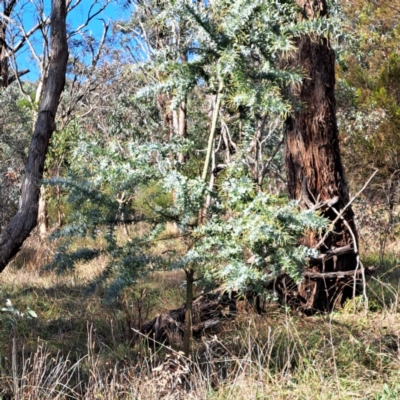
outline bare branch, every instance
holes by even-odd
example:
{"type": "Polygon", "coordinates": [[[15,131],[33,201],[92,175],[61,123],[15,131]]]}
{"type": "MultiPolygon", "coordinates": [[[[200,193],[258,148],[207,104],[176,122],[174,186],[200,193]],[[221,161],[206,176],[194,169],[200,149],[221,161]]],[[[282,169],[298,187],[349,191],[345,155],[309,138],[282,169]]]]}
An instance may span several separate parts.
{"type": "Polygon", "coordinates": [[[278,144],[275,149],[273,153],[264,166],[261,172],[261,174],[259,178],[259,186],[263,185],[262,184],[262,182],[266,175],[273,160],[277,154],[281,147],[284,141],[284,139],[282,139],[278,144]]]}
{"type": "Polygon", "coordinates": [[[46,17],[45,19],[41,21],[33,27],[27,32],[25,32],[20,24],[19,29],[23,31],[23,36],[21,40],[11,49],[15,53],[19,51],[24,45],[27,40],[28,39],[37,31],[50,23],[50,17],[46,17]]]}
{"type": "Polygon", "coordinates": [[[339,214],[331,224],[329,228],[317,245],[316,248],[318,249],[324,242],[328,236],[331,231],[333,230],[335,225],[345,212],[359,195],[363,192],[378,172],[377,168],[361,189],[356,194],[345,206],[340,212],[339,214]]]}
{"type": "Polygon", "coordinates": [[[109,28],[110,25],[105,23],[104,19],[103,22],[103,31],[99,46],[98,45],[98,49],[92,60],[92,67],[95,67],[98,63],[100,56],[102,50],[105,44],[105,42],[109,28]]]}
{"type": "Polygon", "coordinates": [[[92,19],[99,15],[102,11],[104,11],[106,7],[110,4],[111,0],[107,0],[102,4],[100,6],[99,10],[95,11],[92,15],[92,12],[95,6],[99,4],[100,3],[96,0],[91,6],[88,12],[86,21],[68,34],[67,39],[71,38],[73,36],[79,32],[84,28],[90,23],[92,19]]]}
{"type": "Polygon", "coordinates": [[[18,71],[16,75],[11,76],[8,80],[8,85],[12,84],[13,82],[22,76],[27,74],[31,71],[28,69],[23,69],[25,70],[18,71]]]}

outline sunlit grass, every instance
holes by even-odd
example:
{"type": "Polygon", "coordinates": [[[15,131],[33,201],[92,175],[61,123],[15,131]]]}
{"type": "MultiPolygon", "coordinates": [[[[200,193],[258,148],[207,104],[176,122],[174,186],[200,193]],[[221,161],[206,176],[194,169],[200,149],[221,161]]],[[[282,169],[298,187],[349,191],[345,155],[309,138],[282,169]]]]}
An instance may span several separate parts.
{"type": "MultiPolygon", "coordinates": [[[[53,272],[44,272],[41,267],[48,261],[52,248],[36,242],[29,243],[31,260],[26,253],[25,261],[19,260],[0,275],[1,305],[9,298],[17,309],[24,311],[28,306],[37,312],[39,318],[30,320],[2,315],[0,327],[0,392],[3,398],[36,399],[191,399],[350,399],[393,400],[400,397],[400,320],[398,312],[399,277],[397,256],[389,255],[380,273],[368,282],[369,309],[366,313],[362,296],[348,302],[342,310],[330,314],[307,317],[273,303],[267,304],[265,314],[257,315],[246,302],[239,303],[239,313],[235,321],[228,322],[217,331],[194,341],[191,360],[183,360],[176,351],[180,349],[179,337],[173,349],[151,346],[136,333],[141,324],[159,314],[180,306],[184,300],[183,271],[151,272],[145,280],[124,291],[115,304],[108,305],[103,301],[104,291],[101,287],[88,295],[86,289],[91,280],[102,272],[108,260],[102,256],[85,264],[78,264],[73,274],[59,276],[53,272]],[[163,369],[166,364],[176,366],[169,370],[163,369]]],[[[365,260],[368,265],[376,265],[376,256],[372,255],[365,260]]],[[[156,251],[165,251],[162,244],[156,251]]],[[[174,234],[171,226],[168,234],[174,234]]]]}

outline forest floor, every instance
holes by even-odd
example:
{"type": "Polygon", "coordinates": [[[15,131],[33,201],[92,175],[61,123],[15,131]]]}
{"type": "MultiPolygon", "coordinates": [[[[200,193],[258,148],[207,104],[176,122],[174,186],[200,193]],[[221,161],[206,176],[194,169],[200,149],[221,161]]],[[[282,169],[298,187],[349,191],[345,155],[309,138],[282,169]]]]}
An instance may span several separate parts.
{"type": "MultiPolygon", "coordinates": [[[[40,268],[51,255],[51,248],[32,240],[24,248],[17,260],[0,275],[0,305],[5,307],[8,298],[16,310],[23,312],[29,308],[35,311],[39,317],[30,319],[11,312],[3,312],[0,317],[0,399],[252,399],[360,399],[387,400],[400,398],[400,365],[399,270],[400,256],[388,255],[379,274],[368,281],[368,310],[362,296],[350,302],[341,310],[331,314],[307,317],[272,303],[267,304],[263,315],[256,314],[249,304],[242,302],[236,320],[227,322],[217,330],[193,341],[191,360],[185,359],[179,351],[180,337],[169,347],[154,347],[136,333],[141,324],[158,314],[180,306],[184,301],[184,274],[179,271],[153,273],[143,282],[124,292],[116,304],[105,305],[101,289],[88,294],[87,287],[91,280],[103,270],[106,260],[101,258],[77,268],[73,274],[59,276],[52,272],[45,272],[40,268]]],[[[371,256],[365,261],[371,265],[377,263],[377,257],[371,256]]]]}

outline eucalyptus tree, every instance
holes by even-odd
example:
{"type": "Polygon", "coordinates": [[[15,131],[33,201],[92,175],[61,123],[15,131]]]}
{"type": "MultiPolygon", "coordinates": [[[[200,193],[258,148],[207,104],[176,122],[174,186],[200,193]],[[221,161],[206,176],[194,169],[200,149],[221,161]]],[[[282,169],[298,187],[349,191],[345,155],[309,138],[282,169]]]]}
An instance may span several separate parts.
{"type": "Polygon", "coordinates": [[[51,25],[51,58],[46,82],[29,150],[25,174],[21,188],[21,199],[18,211],[0,235],[0,271],[4,270],[8,263],[16,254],[25,240],[29,235],[37,222],[40,187],[39,183],[42,177],[46,155],[50,139],[55,129],[55,118],[61,94],[64,86],[68,55],[68,50],[66,26],[66,17],[67,7],[66,0],[53,0],[52,4],[51,25]]]}
{"type": "MultiPolygon", "coordinates": [[[[50,60],[50,18],[47,1],[43,0],[33,2],[3,1],[0,9],[1,33],[1,63],[4,74],[4,87],[14,84],[8,91],[3,90],[1,96],[3,104],[1,142],[6,144],[5,150],[13,146],[19,147],[17,155],[24,153],[24,157],[6,158],[6,150],[2,167],[11,169],[6,174],[18,174],[12,185],[9,180],[5,182],[5,189],[2,193],[2,197],[9,207],[3,213],[2,226],[9,221],[11,209],[19,206],[12,197],[20,184],[20,178],[23,173],[27,159],[27,148],[26,141],[30,139],[48,72],[50,60]],[[20,78],[30,70],[23,70],[23,56],[30,59],[30,69],[37,78],[35,82],[24,81],[20,78]],[[19,125],[25,115],[31,117],[30,124],[19,125]],[[20,113],[19,118],[11,118],[11,112],[20,113]],[[20,93],[20,98],[15,98],[16,87],[20,93]],[[14,109],[10,106],[14,101],[14,109]],[[9,192],[11,198],[7,198],[9,192]]],[[[92,0],[91,6],[78,25],[72,17],[76,18],[77,7],[82,6],[82,0],[74,0],[67,3],[67,17],[69,27],[67,37],[71,50],[69,62],[68,87],[61,100],[60,116],[57,120],[58,131],[62,130],[72,118],[78,105],[88,92],[98,85],[99,79],[96,68],[103,50],[109,25],[104,23],[103,35],[97,39],[86,31],[87,26],[110,4],[111,0],[92,0]]],[[[38,231],[42,237],[47,233],[47,200],[50,196],[45,194],[45,187],[41,185],[41,193],[39,201],[38,231]]],[[[46,159],[45,177],[48,169],[54,170],[56,160],[51,156],[46,159]]]]}
{"type": "MultiPolygon", "coordinates": [[[[323,260],[310,266],[317,272],[354,271],[360,267],[358,255],[358,240],[353,211],[349,203],[350,199],[344,174],[339,145],[338,129],[336,115],[335,84],[335,54],[332,48],[329,34],[301,35],[296,42],[297,51],[289,58],[289,64],[303,70],[306,76],[301,85],[291,87],[291,94],[297,105],[285,122],[285,159],[289,196],[293,199],[300,199],[304,208],[319,209],[322,214],[331,220],[333,225],[328,233],[321,239],[311,231],[302,241],[308,246],[319,249],[327,257],[323,260]]],[[[349,283],[336,279],[325,279],[322,274],[320,279],[304,279],[298,290],[303,308],[307,310],[322,309],[326,310],[341,304],[354,293],[349,283]]],[[[310,21],[329,21],[329,9],[327,0],[310,1],[306,0],[296,0],[302,11],[302,19],[310,21]]]]}

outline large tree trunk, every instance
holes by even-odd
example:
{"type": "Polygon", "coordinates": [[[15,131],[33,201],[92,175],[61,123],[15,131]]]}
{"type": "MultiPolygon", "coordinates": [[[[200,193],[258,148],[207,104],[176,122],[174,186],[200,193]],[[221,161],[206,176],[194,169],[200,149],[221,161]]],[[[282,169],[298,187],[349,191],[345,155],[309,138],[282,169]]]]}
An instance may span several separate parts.
{"type": "MultiPolygon", "coordinates": [[[[323,214],[333,221],[348,202],[349,198],[340,155],[336,117],[335,86],[335,55],[326,37],[312,37],[304,35],[298,41],[298,49],[289,61],[291,65],[302,70],[306,76],[300,88],[291,88],[291,94],[296,104],[295,110],[286,122],[285,149],[285,158],[289,195],[293,199],[301,199],[301,206],[311,208],[317,203],[329,202],[322,210],[323,214]]],[[[320,248],[322,253],[326,253],[333,249],[349,245],[354,250],[333,257],[321,264],[310,266],[314,272],[354,271],[357,265],[357,235],[352,210],[349,206],[320,248]]],[[[351,287],[343,287],[338,279],[313,279],[305,277],[297,292],[302,308],[309,311],[316,310],[329,310],[338,305],[351,296],[353,291],[351,287]]],[[[325,0],[296,0],[303,9],[305,18],[327,18],[327,5],[325,0]]],[[[317,244],[319,238],[311,232],[304,240],[304,244],[314,248],[317,244]]]]}
{"type": "Polygon", "coordinates": [[[37,223],[40,188],[40,180],[42,179],[45,160],[50,138],[55,129],[55,117],[62,91],[64,87],[68,53],[66,30],[66,0],[53,0],[52,4],[51,27],[51,49],[49,69],[43,96],[30,146],[25,176],[22,183],[20,208],[0,236],[0,273],[17,253],[23,243],[37,223]]]}

